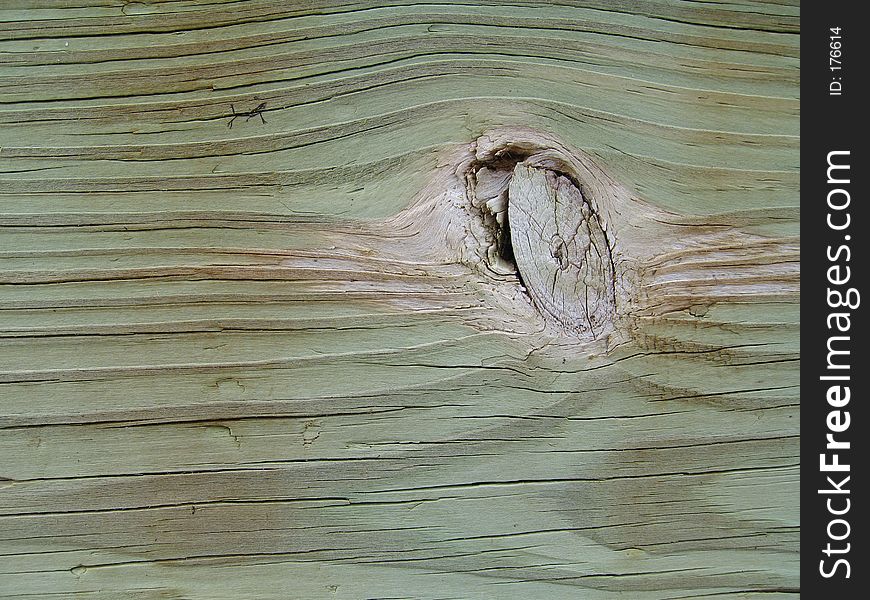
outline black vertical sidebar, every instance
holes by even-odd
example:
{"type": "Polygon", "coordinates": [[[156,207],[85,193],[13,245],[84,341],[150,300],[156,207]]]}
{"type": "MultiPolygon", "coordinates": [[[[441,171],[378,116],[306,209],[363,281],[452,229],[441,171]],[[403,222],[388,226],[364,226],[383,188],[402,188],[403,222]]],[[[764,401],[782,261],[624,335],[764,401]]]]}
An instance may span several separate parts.
{"type": "Polygon", "coordinates": [[[866,597],[870,582],[867,547],[870,539],[865,523],[870,476],[866,467],[870,434],[866,405],[870,368],[866,319],[870,295],[867,286],[867,234],[870,230],[870,218],[867,209],[867,128],[870,103],[865,87],[870,32],[858,9],[864,3],[837,1],[803,3],[801,17],[801,395],[801,589],[807,598],[853,599],[866,597]]]}

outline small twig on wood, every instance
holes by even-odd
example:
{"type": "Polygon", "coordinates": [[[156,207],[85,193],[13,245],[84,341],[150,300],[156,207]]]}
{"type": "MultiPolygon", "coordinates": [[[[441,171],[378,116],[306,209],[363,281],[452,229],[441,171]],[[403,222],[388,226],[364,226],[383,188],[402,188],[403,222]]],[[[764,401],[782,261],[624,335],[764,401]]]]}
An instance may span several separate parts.
{"type": "Polygon", "coordinates": [[[232,114],[226,126],[231,129],[235,119],[239,117],[245,117],[246,122],[255,116],[259,116],[263,124],[266,124],[263,114],[266,106],[266,102],[263,102],[250,111],[244,112],[236,112],[232,103],[231,106],[232,114]]]}

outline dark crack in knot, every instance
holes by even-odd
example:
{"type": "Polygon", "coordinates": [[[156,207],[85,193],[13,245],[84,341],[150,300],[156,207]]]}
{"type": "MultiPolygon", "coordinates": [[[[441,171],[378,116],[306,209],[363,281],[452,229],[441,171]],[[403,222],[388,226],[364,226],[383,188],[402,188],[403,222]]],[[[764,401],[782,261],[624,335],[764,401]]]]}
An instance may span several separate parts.
{"type": "Polygon", "coordinates": [[[487,164],[476,164],[467,180],[471,204],[487,232],[481,257],[489,269],[498,273],[514,271],[534,305],[545,318],[559,329],[586,339],[596,339],[613,330],[617,309],[613,247],[595,209],[570,177],[553,169],[520,162],[526,157],[514,155],[509,158],[498,156],[487,164]]]}
{"type": "Polygon", "coordinates": [[[557,233],[553,235],[550,241],[550,253],[558,265],[560,270],[566,270],[569,265],[565,242],[560,235],[557,233]]]}

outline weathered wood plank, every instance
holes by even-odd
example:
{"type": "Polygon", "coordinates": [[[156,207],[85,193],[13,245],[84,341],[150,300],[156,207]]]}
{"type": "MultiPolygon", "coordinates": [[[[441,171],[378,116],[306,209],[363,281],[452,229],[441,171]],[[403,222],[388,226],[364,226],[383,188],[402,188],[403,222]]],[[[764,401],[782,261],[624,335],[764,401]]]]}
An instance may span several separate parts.
{"type": "MultiPolygon", "coordinates": [[[[798,220],[799,6],[792,1],[499,2],[411,4],[391,0],[278,2],[68,2],[33,0],[0,6],[0,596],[11,598],[632,598],[795,598],[798,594],[798,220]],[[563,311],[561,303],[531,302],[513,267],[570,263],[570,247],[540,256],[551,240],[530,240],[527,260],[505,253],[507,193],[549,210],[547,184],[493,183],[483,204],[470,192],[492,166],[564,183],[566,197],[586,199],[614,251],[615,300],[592,335],[538,310],[563,311]],[[265,103],[263,117],[228,121],[265,103]]],[[[562,228],[574,213],[553,213],[562,228]]]]}

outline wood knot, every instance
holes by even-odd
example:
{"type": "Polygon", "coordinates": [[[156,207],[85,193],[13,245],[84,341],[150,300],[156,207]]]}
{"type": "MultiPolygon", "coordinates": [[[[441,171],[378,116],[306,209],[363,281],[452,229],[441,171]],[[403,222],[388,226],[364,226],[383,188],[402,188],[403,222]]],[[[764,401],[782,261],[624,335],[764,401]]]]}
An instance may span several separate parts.
{"type": "Polygon", "coordinates": [[[682,313],[698,320],[704,312],[696,307],[709,307],[722,302],[762,302],[795,297],[799,291],[799,248],[797,239],[761,236],[731,225],[731,215],[684,216],[669,212],[625,187],[599,163],[599,157],[567,144],[551,134],[522,127],[505,127],[486,132],[472,143],[446,148],[416,202],[387,222],[385,231],[404,233],[394,243],[394,256],[403,260],[412,248],[437,266],[460,265],[481,312],[472,322],[484,329],[552,335],[583,343],[600,340],[608,350],[635,336],[641,327],[667,314],[682,313]]]}
{"type": "Polygon", "coordinates": [[[527,148],[517,145],[486,153],[471,165],[466,175],[467,191],[473,215],[484,230],[482,251],[478,253],[486,269],[501,274],[513,272],[533,304],[546,320],[561,330],[588,339],[595,339],[612,330],[618,308],[613,240],[609,239],[601,217],[593,201],[581,192],[582,184],[552,161],[542,161],[527,148]]]}

